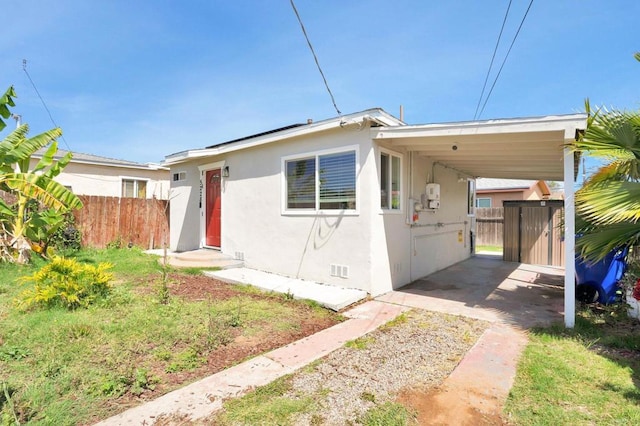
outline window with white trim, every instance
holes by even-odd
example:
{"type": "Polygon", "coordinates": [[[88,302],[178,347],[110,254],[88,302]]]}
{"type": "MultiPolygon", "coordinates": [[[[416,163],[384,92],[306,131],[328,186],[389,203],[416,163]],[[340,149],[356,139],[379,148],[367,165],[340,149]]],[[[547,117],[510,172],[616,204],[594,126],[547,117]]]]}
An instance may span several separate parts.
{"type": "Polygon", "coordinates": [[[126,179],[122,179],[122,198],[146,198],[146,194],[147,182],[146,180],[126,179]]]}
{"type": "Polygon", "coordinates": [[[402,173],[401,168],[402,164],[401,157],[385,151],[381,151],[380,156],[380,208],[387,210],[401,210],[401,177],[402,173]]]}
{"type": "Polygon", "coordinates": [[[286,210],[356,210],[356,153],[355,149],[346,151],[318,154],[292,159],[284,161],[284,168],[286,183],[286,210]]]}
{"type": "Polygon", "coordinates": [[[488,208],[492,207],[492,199],[490,198],[476,198],[476,207],[481,208],[488,208]]]}

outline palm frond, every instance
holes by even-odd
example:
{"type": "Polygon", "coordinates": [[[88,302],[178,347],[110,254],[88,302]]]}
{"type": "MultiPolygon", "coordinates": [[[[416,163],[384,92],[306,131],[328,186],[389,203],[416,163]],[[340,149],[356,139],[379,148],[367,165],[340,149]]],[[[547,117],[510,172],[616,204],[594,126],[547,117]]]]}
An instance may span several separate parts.
{"type": "Polygon", "coordinates": [[[640,224],[626,222],[628,223],[618,223],[608,226],[603,226],[592,229],[592,231],[579,236],[576,240],[576,249],[583,258],[593,261],[599,261],[606,257],[611,251],[636,245],[640,242],[640,224]]]}
{"type": "Polygon", "coordinates": [[[609,181],[586,186],[576,192],[576,212],[594,225],[609,225],[618,222],[623,222],[627,221],[634,222],[640,220],[640,183],[634,182],[609,181]]]}
{"type": "Polygon", "coordinates": [[[588,119],[587,129],[579,140],[572,144],[574,148],[579,151],[587,151],[591,156],[595,157],[622,160],[638,160],[640,157],[640,117],[638,114],[621,111],[598,111],[588,119]]]}

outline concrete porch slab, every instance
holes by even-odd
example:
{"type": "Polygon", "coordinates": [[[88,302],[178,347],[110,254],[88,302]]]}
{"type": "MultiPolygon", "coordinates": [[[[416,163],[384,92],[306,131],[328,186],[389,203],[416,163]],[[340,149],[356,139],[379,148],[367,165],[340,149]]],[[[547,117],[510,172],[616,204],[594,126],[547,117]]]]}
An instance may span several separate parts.
{"type": "MultiPolygon", "coordinates": [[[[177,268],[195,267],[206,268],[216,268],[225,269],[243,267],[243,261],[235,259],[231,256],[226,255],[216,250],[210,249],[200,249],[196,250],[183,252],[174,252],[167,249],[167,263],[171,266],[177,268]]],[[[159,256],[159,262],[163,263],[164,249],[145,250],[145,253],[159,256]]]]}
{"type": "Polygon", "coordinates": [[[243,267],[241,268],[227,269],[219,271],[205,271],[205,275],[219,279],[230,283],[250,285],[266,291],[272,291],[285,294],[290,293],[297,299],[307,299],[315,301],[326,308],[338,311],[367,297],[367,293],[362,290],[342,288],[310,281],[292,278],[253,269],[243,267]]]}

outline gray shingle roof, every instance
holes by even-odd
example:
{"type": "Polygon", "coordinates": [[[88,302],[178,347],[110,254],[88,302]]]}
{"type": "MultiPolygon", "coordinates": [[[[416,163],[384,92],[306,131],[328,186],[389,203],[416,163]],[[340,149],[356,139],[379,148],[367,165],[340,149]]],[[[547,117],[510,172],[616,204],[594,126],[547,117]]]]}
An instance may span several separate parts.
{"type": "MultiPolygon", "coordinates": [[[[150,168],[163,168],[159,165],[154,165],[125,160],[111,158],[90,154],[76,152],[72,152],[73,156],[72,161],[74,162],[87,163],[110,166],[128,167],[149,169],[150,168]]],[[[66,155],[69,151],[59,148],[54,158],[58,159],[66,155]]],[[[35,153],[33,157],[41,158],[47,148],[42,148],[35,153]]]]}

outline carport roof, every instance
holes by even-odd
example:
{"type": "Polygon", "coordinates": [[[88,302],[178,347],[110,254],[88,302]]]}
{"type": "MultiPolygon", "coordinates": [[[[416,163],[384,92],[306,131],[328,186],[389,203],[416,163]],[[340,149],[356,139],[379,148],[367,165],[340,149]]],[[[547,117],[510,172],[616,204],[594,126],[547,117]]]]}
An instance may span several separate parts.
{"type": "Polygon", "coordinates": [[[373,138],[378,141],[386,142],[392,146],[411,151],[472,177],[504,178],[509,179],[564,180],[563,168],[564,146],[575,140],[578,133],[586,127],[586,113],[550,116],[417,125],[378,127],[374,129],[373,138]]]}

